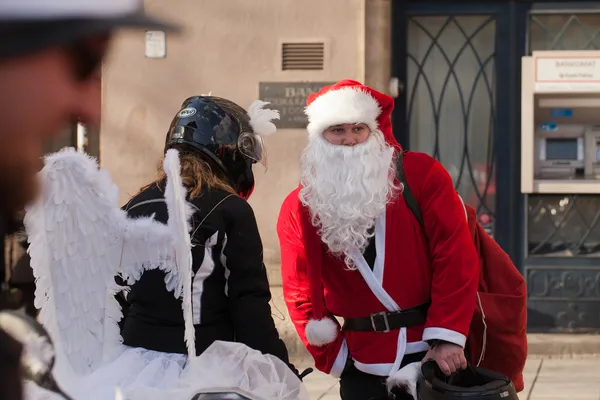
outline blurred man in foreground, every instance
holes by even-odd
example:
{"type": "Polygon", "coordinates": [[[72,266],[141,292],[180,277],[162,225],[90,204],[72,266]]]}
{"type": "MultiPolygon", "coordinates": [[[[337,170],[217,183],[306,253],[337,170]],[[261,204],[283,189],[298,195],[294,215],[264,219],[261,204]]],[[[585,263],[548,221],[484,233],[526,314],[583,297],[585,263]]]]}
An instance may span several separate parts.
{"type": "MultiPolygon", "coordinates": [[[[99,89],[99,71],[113,32],[122,27],[170,30],[174,27],[150,18],[141,11],[141,2],[136,0],[1,0],[0,5],[0,35],[4,38],[0,43],[0,221],[5,221],[37,195],[36,174],[41,167],[44,143],[68,124],[80,120],[88,124],[98,124],[100,119],[98,103],[99,89]]],[[[22,349],[19,342],[0,331],[0,398],[7,400],[22,399],[22,392],[18,368],[22,349]]],[[[5,222],[0,222],[0,236],[6,233],[5,222]]]]}

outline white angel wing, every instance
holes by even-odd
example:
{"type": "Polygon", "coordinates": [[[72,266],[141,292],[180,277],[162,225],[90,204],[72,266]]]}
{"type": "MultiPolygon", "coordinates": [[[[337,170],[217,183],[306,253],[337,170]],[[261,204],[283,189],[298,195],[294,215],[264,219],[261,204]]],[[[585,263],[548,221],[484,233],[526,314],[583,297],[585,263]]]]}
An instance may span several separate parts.
{"type": "Polygon", "coordinates": [[[117,323],[123,316],[113,295],[117,290],[114,278],[120,271],[130,281],[136,281],[146,269],[159,268],[167,272],[166,285],[179,297],[182,292],[182,280],[176,264],[175,235],[172,229],[149,218],[129,219],[118,206],[118,190],[107,171],[99,170],[94,159],[68,148],[45,158],[45,166],[41,173],[42,197],[28,209],[25,220],[30,246],[31,263],[36,279],[36,307],[41,309],[39,318],[48,330],[57,348],[57,353],[64,355],[75,372],[87,375],[103,362],[116,356],[120,350],[120,337],[117,323]]]}
{"type": "MultiPolygon", "coordinates": [[[[116,273],[118,262],[112,250],[119,245],[124,220],[118,209],[118,191],[107,175],[98,171],[93,160],[72,150],[66,150],[47,156],[41,175],[42,197],[26,211],[25,221],[30,247],[31,263],[36,281],[35,305],[40,311],[39,319],[45,325],[52,337],[58,352],[67,356],[74,370],[81,373],[95,367],[102,359],[108,287],[108,278],[116,273]]],[[[113,304],[109,314],[118,319],[118,304],[113,304]]]]}

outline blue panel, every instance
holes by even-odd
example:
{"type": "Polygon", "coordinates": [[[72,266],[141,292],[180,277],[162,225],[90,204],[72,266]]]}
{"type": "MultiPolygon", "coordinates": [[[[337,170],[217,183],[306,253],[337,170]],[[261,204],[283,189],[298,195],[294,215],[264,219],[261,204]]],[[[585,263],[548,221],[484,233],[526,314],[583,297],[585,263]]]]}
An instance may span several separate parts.
{"type": "Polygon", "coordinates": [[[558,123],[548,122],[546,123],[542,123],[538,124],[538,130],[542,132],[553,132],[558,130],[558,123]]]}
{"type": "Polygon", "coordinates": [[[569,118],[573,117],[573,110],[571,109],[552,109],[551,112],[551,117],[554,118],[569,118]]]}

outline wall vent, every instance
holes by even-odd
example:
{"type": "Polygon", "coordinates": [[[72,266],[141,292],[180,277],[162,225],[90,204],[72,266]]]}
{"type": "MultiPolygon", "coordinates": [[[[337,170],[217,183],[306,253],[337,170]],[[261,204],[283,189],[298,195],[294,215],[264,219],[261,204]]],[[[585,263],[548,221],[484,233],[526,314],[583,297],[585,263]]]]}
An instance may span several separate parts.
{"type": "Polygon", "coordinates": [[[324,42],[305,42],[301,43],[282,43],[282,70],[323,70],[324,66],[324,42]]]}

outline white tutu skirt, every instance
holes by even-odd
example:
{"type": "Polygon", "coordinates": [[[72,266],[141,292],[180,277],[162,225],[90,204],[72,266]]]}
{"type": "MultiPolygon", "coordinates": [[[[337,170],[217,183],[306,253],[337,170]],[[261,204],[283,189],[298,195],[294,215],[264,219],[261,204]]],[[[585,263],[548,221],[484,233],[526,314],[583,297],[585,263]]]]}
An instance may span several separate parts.
{"type": "MultiPolygon", "coordinates": [[[[188,361],[185,355],[156,352],[138,348],[126,348],[117,359],[101,367],[86,377],[78,377],[55,370],[57,380],[62,389],[76,400],[114,400],[119,392],[124,400],[188,400],[198,393],[210,393],[231,390],[239,390],[255,400],[309,400],[308,394],[302,383],[282,361],[271,355],[265,355],[240,343],[224,342],[216,341],[201,355],[188,361]]],[[[26,399],[31,400],[57,400],[62,398],[29,383],[26,387],[26,399]]]]}

